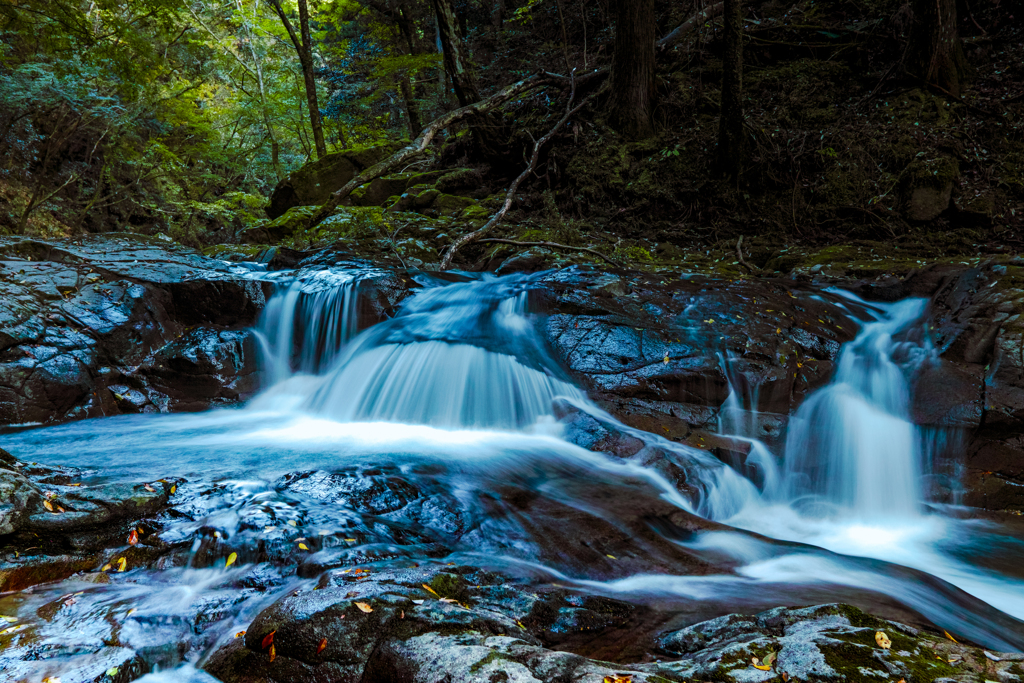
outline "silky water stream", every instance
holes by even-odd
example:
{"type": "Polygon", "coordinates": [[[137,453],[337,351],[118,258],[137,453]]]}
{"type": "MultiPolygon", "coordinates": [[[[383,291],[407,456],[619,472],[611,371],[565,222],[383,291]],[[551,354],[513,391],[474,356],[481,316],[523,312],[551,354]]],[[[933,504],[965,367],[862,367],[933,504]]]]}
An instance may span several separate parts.
{"type": "Polygon", "coordinates": [[[178,681],[282,594],[310,587],[322,566],[375,566],[416,561],[462,562],[653,606],[684,622],[778,606],[843,601],[913,615],[992,649],[1024,649],[1024,544],[990,523],[957,519],[948,508],[927,502],[921,481],[931,467],[926,436],[908,419],[908,377],[924,363],[937,362],[921,322],[926,302],[913,300],[881,306],[846,298],[862,330],[842,351],[833,382],[808,398],[791,419],[784,454],[774,454],[750,434],[749,397],[730,396],[720,427],[752,442],[746,476],[706,453],[622,426],[587,400],[549,357],[529,310],[530,276],[487,277],[449,284],[425,274],[396,317],[358,333],[359,281],[369,273],[329,269],[293,280],[268,304],[260,330],[268,387],[244,407],[190,415],[142,415],[97,419],[1,435],[0,445],[25,461],[82,468],[82,484],[180,478],[171,513],[160,517],[160,539],[186,549],[173,561],[111,574],[109,584],[63,583],[0,597],[0,607],[32,624],[32,646],[50,650],[44,662],[21,661],[13,679],[85,668],[89,645],[114,639],[140,653],[154,671],[177,672],[178,681]],[[570,444],[554,414],[553,403],[642,438],[687,480],[679,491],[657,470],[570,444]],[[78,593],[73,604],[43,620],[33,616],[68,593],[78,593]],[[676,511],[694,520],[686,531],[657,524],[676,511]],[[228,553],[237,552],[238,562],[226,568],[228,553]]]}

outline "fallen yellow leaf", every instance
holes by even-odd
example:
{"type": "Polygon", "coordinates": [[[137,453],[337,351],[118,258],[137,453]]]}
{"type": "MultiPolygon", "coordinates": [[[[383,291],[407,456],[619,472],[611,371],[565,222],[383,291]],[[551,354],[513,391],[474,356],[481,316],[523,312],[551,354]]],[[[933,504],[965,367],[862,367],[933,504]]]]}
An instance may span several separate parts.
{"type": "Polygon", "coordinates": [[[122,557],[118,560],[118,571],[120,572],[124,572],[126,568],[127,562],[126,558],[122,557]]]}
{"type": "Polygon", "coordinates": [[[275,647],[272,643],[269,648],[268,655],[269,653],[269,661],[272,662],[275,660],[276,656],[276,649],[275,647]]]}
{"type": "Polygon", "coordinates": [[[235,633],[234,638],[238,638],[243,637],[246,633],[247,632],[243,630],[235,633]]]}
{"type": "Polygon", "coordinates": [[[298,548],[302,550],[308,550],[309,548],[305,544],[300,542],[298,545],[298,548]]]}
{"type": "Polygon", "coordinates": [[[758,670],[767,671],[771,669],[771,666],[768,664],[762,664],[758,657],[752,657],[751,662],[752,666],[758,670]]]}
{"type": "Polygon", "coordinates": [[[43,504],[46,509],[51,512],[54,512],[54,508],[52,504],[49,500],[44,499],[43,504]]]}
{"type": "Polygon", "coordinates": [[[228,557],[226,563],[225,568],[229,567],[235,562],[237,558],[237,552],[232,552],[228,557]]]}
{"type": "Polygon", "coordinates": [[[948,639],[955,643],[959,643],[958,642],[949,632],[944,630],[943,632],[948,639]]]}
{"type": "Polygon", "coordinates": [[[111,569],[111,564],[107,563],[101,569],[101,571],[105,572],[111,569]]]}
{"type": "Polygon", "coordinates": [[[633,679],[632,674],[610,674],[612,675],[605,676],[602,683],[632,683],[633,679]]]}
{"type": "Polygon", "coordinates": [[[432,594],[438,597],[438,593],[432,588],[428,585],[424,583],[425,584],[421,584],[423,588],[432,594]]]}
{"type": "Polygon", "coordinates": [[[369,613],[373,612],[373,608],[368,604],[364,602],[355,602],[356,607],[360,610],[365,613],[369,613]]]}
{"type": "Polygon", "coordinates": [[[172,485],[170,489],[170,492],[172,495],[175,494],[176,490],[176,485],[172,485]]]}
{"type": "Polygon", "coordinates": [[[875,640],[879,647],[883,649],[889,649],[891,646],[891,641],[888,636],[884,632],[878,631],[875,635],[875,640]]]}

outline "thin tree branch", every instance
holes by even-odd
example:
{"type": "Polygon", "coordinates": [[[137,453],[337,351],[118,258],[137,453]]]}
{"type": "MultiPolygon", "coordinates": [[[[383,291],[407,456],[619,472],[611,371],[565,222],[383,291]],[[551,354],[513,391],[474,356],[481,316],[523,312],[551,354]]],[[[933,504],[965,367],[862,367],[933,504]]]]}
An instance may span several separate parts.
{"type": "Polygon", "coordinates": [[[719,2],[697,13],[675,29],[658,41],[658,50],[664,50],[676,43],[697,26],[720,14],[724,11],[724,2],[719,2]]]}
{"type": "Polygon", "coordinates": [[[527,168],[514,180],[509,189],[502,207],[479,229],[461,237],[455,241],[445,254],[440,265],[440,270],[447,270],[450,266],[456,252],[462,247],[479,239],[501,221],[510,208],[520,185],[534,170],[538,161],[541,148],[565,124],[568,119],[588,102],[590,97],[586,98],[577,106],[573,108],[576,91],[575,69],[570,73],[571,83],[571,89],[565,113],[548,133],[534,143],[532,154],[527,168]]]}

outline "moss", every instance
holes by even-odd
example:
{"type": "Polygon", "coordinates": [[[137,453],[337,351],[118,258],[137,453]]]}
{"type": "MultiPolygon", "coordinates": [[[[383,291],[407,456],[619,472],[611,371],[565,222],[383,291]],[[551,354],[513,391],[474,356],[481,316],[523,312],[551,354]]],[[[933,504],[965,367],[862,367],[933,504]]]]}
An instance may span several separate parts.
{"type": "Polygon", "coordinates": [[[517,661],[509,655],[495,651],[492,651],[477,662],[470,666],[470,673],[476,673],[493,662],[506,661],[514,664],[517,661]]]}
{"type": "Polygon", "coordinates": [[[481,173],[475,169],[467,168],[461,168],[449,172],[437,179],[435,186],[443,193],[449,194],[460,191],[472,190],[480,187],[483,183],[483,177],[481,173]]]}
{"type": "Polygon", "coordinates": [[[457,216],[462,214],[464,210],[476,204],[475,200],[465,197],[447,194],[442,194],[436,197],[431,206],[432,210],[437,211],[440,215],[457,216]]]}
{"type": "Polygon", "coordinates": [[[448,598],[463,601],[468,597],[468,585],[463,577],[456,574],[440,573],[433,578],[429,584],[438,595],[444,598],[448,598]]]}
{"type": "Polygon", "coordinates": [[[468,220],[485,220],[490,218],[491,214],[488,210],[481,206],[477,205],[473,205],[464,210],[461,217],[468,220]]]}

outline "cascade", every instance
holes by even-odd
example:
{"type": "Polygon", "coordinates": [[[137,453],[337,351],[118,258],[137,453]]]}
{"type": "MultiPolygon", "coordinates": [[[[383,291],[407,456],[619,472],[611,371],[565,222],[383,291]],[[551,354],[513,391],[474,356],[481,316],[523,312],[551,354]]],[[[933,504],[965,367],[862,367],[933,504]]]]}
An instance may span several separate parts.
{"type": "Polygon", "coordinates": [[[788,499],[799,506],[824,503],[860,518],[916,517],[923,500],[919,429],[909,419],[909,388],[906,376],[934,353],[929,340],[911,341],[906,333],[923,315],[928,301],[913,299],[882,307],[878,319],[866,323],[856,338],[842,349],[833,381],[827,386],[811,395],[798,410],[789,424],[783,471],[788,499]]]}
{"type": "Polygon", "coordinates": [[[329,367],[345,344],[356,335],[358,324],[358,276],[348,271],[323,270],[303,278],[296,278],[287,289],[271,299],[262,316],[259,328],[264,348],[264,360],[271,385],[280,382],[297,373],[316,374],[329,367]]]}

